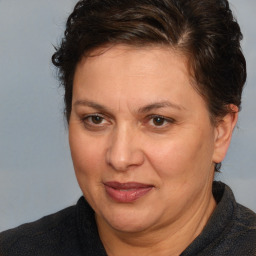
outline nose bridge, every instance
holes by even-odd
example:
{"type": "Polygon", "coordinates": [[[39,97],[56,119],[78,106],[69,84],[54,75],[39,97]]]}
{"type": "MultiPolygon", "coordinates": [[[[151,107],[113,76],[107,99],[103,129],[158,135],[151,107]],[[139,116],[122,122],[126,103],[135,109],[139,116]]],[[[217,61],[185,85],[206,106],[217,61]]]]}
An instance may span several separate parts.
{"type": "Polygon", "coordinates": [[[132,166],[137,166],[143,163],[144,159],[143,152],[140,147],[140,143],[138,139],[138,131],[130,126],[129,124],[125,123],[118,126],[114,129],[110,138],[109,145],[106,156],[107,163],[112,166],[115,170],[124,171],[128,169],[132,166]]]}

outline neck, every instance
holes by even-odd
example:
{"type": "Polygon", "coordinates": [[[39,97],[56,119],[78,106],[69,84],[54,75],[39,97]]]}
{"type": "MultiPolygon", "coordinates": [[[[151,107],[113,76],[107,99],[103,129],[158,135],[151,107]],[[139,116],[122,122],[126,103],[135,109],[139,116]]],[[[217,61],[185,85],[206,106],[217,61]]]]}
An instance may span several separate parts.
{"type": "Polygon", "coordinates": [[[171,223],[163,223],[160,225],[141,232],[129,232],[129,233],[116,230],[109,226],[107,222],[96,216],[96,219],[101,240],[109,256],[133,256],[137,255],[146,256],[152,255],[163,256],[179,256],[187,247],[202,231],[216,206],[212,193],[207,199],[202,201],[201,205],[196,205],[183,216],[176,221],[171,223]]]}

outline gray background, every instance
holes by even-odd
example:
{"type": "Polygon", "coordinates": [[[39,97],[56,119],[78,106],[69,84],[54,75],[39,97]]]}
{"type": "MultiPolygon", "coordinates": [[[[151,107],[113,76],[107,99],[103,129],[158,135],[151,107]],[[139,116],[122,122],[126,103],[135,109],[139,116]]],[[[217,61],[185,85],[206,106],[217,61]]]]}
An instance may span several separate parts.
{"type": "MultiPolygon", "coordinates": [[[[63,32],[66,17],[71,12],[76,0],[0,0],[0,231],[16,226],[22,223],[32,221],[75,203],[81,194],[76,181],[69,152],[67,130],[64,125],[62,97],[63,93],[55,77],[55,72],[50,60],[51,56],[54,51],[53,46],[59,42],[63,32]]],[[[256,19],[256,0],[232,0],[233,8],[244,34],[243,48],[248,62],[248,78],[243,97],[243,107],[228,155],[223,165],[222,172],[217,178],[224,181],[232,187],[238,201],[256,211],[256,176],[255,172],[256,142],[255,128],[256,124],[255,106],[256,88],[255,84],[256,80],[256,35],[255,31],[256,19]]]]}

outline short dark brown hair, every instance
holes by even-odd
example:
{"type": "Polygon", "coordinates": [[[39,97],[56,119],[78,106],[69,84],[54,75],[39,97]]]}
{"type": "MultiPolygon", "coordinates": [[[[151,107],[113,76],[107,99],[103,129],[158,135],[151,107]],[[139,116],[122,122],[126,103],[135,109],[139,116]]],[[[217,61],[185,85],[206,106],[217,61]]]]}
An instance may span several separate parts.
{"type": "Polygon", "coordinates": [[[182,52],[188,57],[196,88],[205,99],[212,117],[223,116],[229,112],[228,105],[233,104],[240,108],[242,91],[246,78],[246,63],[240,45],[242,35],[238,24],[233,16],[227,0],[80,0],[67,20],[65,33],[61,43],[52,57],[52,62],[58,69],[59,78],[65,90],[65,110],[67,121],[69,121],[72,105],[72,99],[73,79],[77,63],[94,49],[107,45],[123,44],[135,46],[156,45],[169,46],[182,52]]]}

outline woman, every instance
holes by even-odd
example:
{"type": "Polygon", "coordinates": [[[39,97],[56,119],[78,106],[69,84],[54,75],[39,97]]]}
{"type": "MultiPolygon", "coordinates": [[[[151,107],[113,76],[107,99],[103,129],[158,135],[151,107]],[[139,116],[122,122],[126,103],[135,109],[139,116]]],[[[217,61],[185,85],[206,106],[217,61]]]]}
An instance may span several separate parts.
{"type": "Polygon", "coordinates": [[[53,56],[53,62],[59,69],[60,80],[65,89],[66,116],[69,127],[69,142],[76,175],[83,194],[76,205],[32,223],[4,232],[0,236],[0,255],[151,255],[256,255],[256,214],[236,202],[230,188],[222,183],[212,182],[227,152],[240,107],[242,90],[246,79],[246,63],[240,48],[241,33],[239,26],[233,17],[227,1],[215,0],[135,0],[131,1],[117,0],[84,0],[78,2],[73,12],[68,19],[64,38],[53,56]]]}

